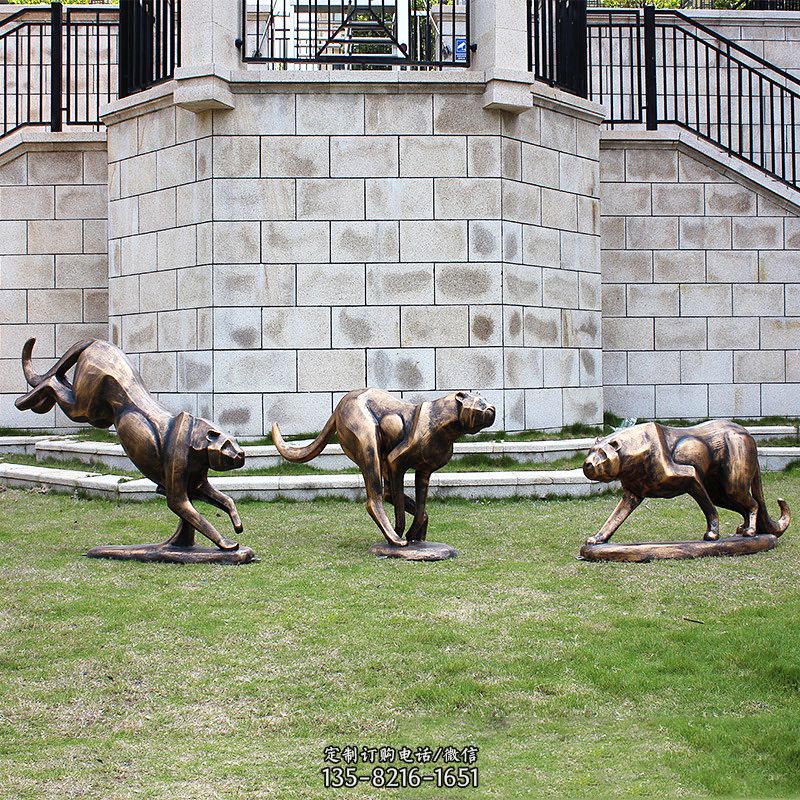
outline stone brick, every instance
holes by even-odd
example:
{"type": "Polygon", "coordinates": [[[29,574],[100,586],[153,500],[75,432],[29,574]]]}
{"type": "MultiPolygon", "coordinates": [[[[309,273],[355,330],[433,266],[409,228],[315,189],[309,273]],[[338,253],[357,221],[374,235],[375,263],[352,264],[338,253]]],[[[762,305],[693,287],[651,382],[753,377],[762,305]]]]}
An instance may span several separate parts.
{"type": "MultiPolygon", "coordinates": [[[[108,277],[107,257],[103,255],[91,254],[87,255],[65,255],[57,256],[55,260],[55,285],[59,288],[94,287],[102,287],[107,285],[108,277]]],[[[52,257],[43,257],[47,263],[52,277],[52,257]]],[[[5,270],[5,256],[0,261],[0,269],[5,270]]]]}
{"type": "Polygon", "coordinates": [[[626,244],[629,249],[651,249],[655,250],[678,249],[678,219],[673,217],[663,217],[649,218],[626,218],[625,227],[626,244]]]}
{"type": "Polygon", "coordinates": [[[346,136],[330,138],[331,177],[397,177],[399,168],[398,137],[386,136],[346,136]]]}
{"type": "Polygon", "coordinates": [[[503,229],[503,222],[499,220],[469,220],[468,225],[468,240],[469,260],[482,262],[503,260],[503,241],[502,237],[503,229]]]}
{"type": "Polygon", "coordinates": [[[578,301],[578,272],[545,268],[542,272],[542,305],[560,308],[567,308],[576,306],[578,301]]]}
{"type": "Polygon", "coordinates": [[[367,179],[366,184],[366,218],[380,220],[397,219],[433,219],[433,181],[429,179],[406,178],[402,179],[367,179]]]}
{"type": "Polygon", "coordinates": [[[467,305],[441,307],[413,306],[401,308],[401,343],[403,347],[460,347],[469,345],[469,315],[467,305]]]}
{"type": "Polygon", "coordinates": [[[653,334],[654,324],[652,319],[644,318],[639,319],[631,318],[611,318],[603,320],[603,344],[604,350],[647,350],[653,348],[653,334]]]}
{"type": "Polygon", "coordinates": [[[762,350],[782,349],[800,349],[800,318],[786,318],[762,316],[760,320],[761,335],[760,344],[762,350]]]}
{"type": "Polygon", "coordinates": [[[177,210],[176,201],[176,191],[174,187],[147,194],[139,197],[139,231],[144,232],[163,230],[175,227],[177,210]]]}
{"type": "MultiPolygon", "coordinates": [[[[177,270],[177,308],[184,308],[210,306],[213,301],[213,292],[212,269],[209,265],[177,270]]],[[[228,301],[224,296],[219,298],[223,303],[228,301]]]]}
{"type": "Polygon", "coordinates": [[[154,352],[159,350],[158,341],[157,314],[146,314],[127,315],[122,318],[122,349],[128,353],[154,352]]]}
{"type": "Polygon", "coordinates": [[[709,393],[709,416],[728,418],[735,417],[756,417],[761,415],[760,386],[751,384],[747,385],[738,383],[733,385],[715,385],[709,393]]]}
{"type": "Polygon", "coordinates": [[[50,255],[6,255],[0,257],[0,289],[37,289],[53,287],[55,283],[54,258],[50,255]]]}
{"type": "Polygon", "coordinates": [[[282,306],[294,304],[295,294],[295,267],[289,264],[237,264],[235,265],[215,265],[213,271],[214,295],[218,303],[233,306],[282,306]]]}
{"type": "Polygon", "coordinates": [[[151,112],[138,117],[138,153],[144,153],[159,150],[174,145],[176,141],[175,124],[175,108],[164,108],[166,109],[151,112]]]}
{"type": "MultiPolygon", "coordinates": [[[[310,119],[312,127],[316,123],[323,124],[325,120],[321,117],[315,121],[315,109],[311,108],[310,100],[321,98],[328,101],[328,107],[333,113],[327,114],[334,120],[340,119],[340,114],[355,125],[357,121],[355,116],[350,116],[350,98],[339,104],[339,113],[334,108],[335,102],[341,95],[329,97],[317,95],[297,95],[298,125],[295,131],[295,95],[287,93],[270,93],[244,94],[237,95],[235,112],[214,114],[213,129],[215,136],[241,135],[284,135],[298,133],[312,133],[329,131],[301,130],[299,122],[302,108],[303,124],[310,119]]],[[[351,96],[354,101],[358,96],[351,96]]],[[[318,106],[317,111],[323,112],[318,106]]]]}
{"type": "Polygon", "coordinates": [[[627,364],[627,352],[604,352],[602,359],[602,380],[604,386],[614,386],[627,385],[628,381],[627,364]]]}
{"type": "Polygon", "coordinates": [[[601,255],[603,274],[603,281],[608,282],[633,283],[650,283],[653,279],[653,253],[648,250],[604,250],[601,255]]]}
{"type": "Polygon", "coordinates": [[[545,387],[555,387],[578,386],[580,379],[578,351],[560,348],[543,350],[543,371],[545,387]]]}
{"type": "Polygon", "coordinates": [[[704,216],[704,202],[705,194],[703,184],[652,184],[652,213],[659,216],[663,215],[704,216]]]}
{"type": "Polygon", "coordinates": [[[706,274],[708,282],[754,283],[758,281],[758,255],[756,251],[731,251],[727,250],[719,251],[710,250],[706,254],[707,269],[706,274]]]}
{"type": "Polygon", "coordinates": [[[624,217],[610,217],[602,216],[600,220],[600,232],[603,248],[624,249],[626,246],[626,226],[624,217]]]}
{"type": "MultiPolygon", "coordinates": [[[[528,225],[523,225],[522,229],[523,245],[523,260],[525,264],[547,267],[559,267],[561,260],[561,252],[560,235],[558,230],[528,225]]],[[[504,221],[504,227],[509,224],[504,221]]]]}
{"type": "Polygon", "coordinates": [[[724,351],[690,351],[681,353],[681,372],[680,381],[684,384],[714,384],[721,383],[728,384],[734,380],[733,366],[733,353],[724,351]]]}
{"type": "Polygon", "coordinates": [[[785,292],[785,307],[784,312],[786,316],[800,316],[800,284],[786,284],[784,288],[785,292]]]}
{"type": "MultiPolygon", "coordinates": [[[[501,138],[494,136],[470,136],[467,140],[467,155],[468,173],[470,177],[500,177],[502,172],[501,155],[501,138]]],[[[504,177],[514,178],[513,174],[504,177]]],[[[515,177],[518,181],[521,176],[515,177]]]]}
{"type": "Polygon", "coordinates": [[[109,279],[109,286],[112,298],[111,309],[112,314],[117,315],[126,315],[140,312],[139,284],[140,276],[136,275],[128,275],[109,279]]]}
{"type": "Polygon", "coordinates": [[[142,353],[139,359],[139,370],[145,384],[151,392],[177,392],[176,353],[142,353]]]}
{"type": "Polygon", "coordinates": [[[397,259],[399,251],[398,222],[362,221],[358,222],[331,222],[331,262],[385,262],[397,259]]]}
{"type": "Polygon", "coordinates": [[[54,218],[54,188],[49,186],[7,186],[0,188],[0,217],[9,220],[45,220],[54,218]]]}
{"type": "MultiPolygon", "coordinates": [[[[500,156],[501,154],[501,176],[508,179],[515,180],[522,180],[522,143],[504,137],[501,141],[500,156]]],[[[474,174],[471,169],[470,174],[474,174]]]]}
{"type": "Polygon", "coordinates": [[[582,310],[563,310],[562,315],[562,342],[564,347],[570,347],[593,348],[601,346],[601,316],[599,312],[582,310]]]}
{"type": "Polygon", "coordinates": [[[560,188],[560,173],[558,151],[529,144],[523,144],[521,157],[522,161],[521,179],[527,183],[534,183],[541,186],[556,189],[560,188]]]}
{"type": "Polygon", "coordinates": [[[293,434],[315,432],[321,430],[332,412],[331,393],[303,393],[301,394],[263,394],[263,409],[264,433],[268,432],[275,421],[279,422],[282,433],[293,434]]]}
{"type": "Polygon", "coordinates": [[[642,352],[628,351],[628,379],[631,384],[663,384],[676,383],[681,380],[680,367],[680,353],[668,351],[663,352],[655,351],[648,351],[642,352]]]}
{"type": "Polygon", "coordinates": [[[742,347],[743,343],[759,341],[759,320],[755,318],[716,318],[712,316],[708,320],[708,347],[712,349],[738,349],[742,347]]]}
{"type": "MultiPolygon", "coordinates": [[[[575,195],[568,193],[546,188],[541,188],[541,224],[546,227],[573,231],[577,230],[577,199],[575,195]]],[[[536,224],[538,221],[534,212],[527,214],[512,210],[512,219],[520,218],[520,221],[536,224]]],[[[526,191],[533,196],[533,186],[526,191]]]]}
{"type": "Polygon", "coordinates": [[[0,165],[0,186],[15,186],[28,185],[27,159],[27,155],[22,155],[6,163],[0,165]]]}
{"type": "Polygon", "coordinates": [[[430,177],[467,176],[467,149],[465,136],[409,137],[401,136],[399,140],[400,176],[407,177],[430,177]]]}
{"type": "Polygon", "coordinates": [[[731,220],[727,218],[701,217],[681,217],[680,222],[680,249],[722,249],[731,247],[731,220]]]}
{"type": "Polygon", "coordinates": [[[605,386],[603,393],[605,410],[623,417],[633,416],[642,419],[653,419],[655,415],[655,386],[605,386]]]}
{"type": "Polygon", "coordinates": [[[540,136],[542,145],[566,152],[577,153],[577,130],[576,119],[570,115],[545,108],[541,108],[540,136]]]}
{"type": "Polygon", "coordinates": [[[597,162],[563,152],[559,154],[560,166],[560,189],[582,195],[597,196],[599,191],[599,170],[597,162]]]}
{"type": "Polygon", "coordinates": [[[562,314],[558,309],[542,308],[525,308],[523,314],[522,327],[523,339],[525,347],[559,347],[562,341],[562,314]]]}
{"type": "Polygon", "coordinates": [[[499,219],[501,215],[501,183],[499,179],[489,178],[445,178],[434,180],[434,205],[436,217],[440,219],[499,219]]]}
{"type": "Polygon", "coordinates": [[[159,189],[176,186],[182,184],[194,182],[197,178],[196,163],[196,147],[194,141],[157,151],[157,184],[159,189]]]}
{"type": "MultiPolygon", "coordinates": [[[[87,288],[83,290],[83,321],[89,323],[107,323],[109,303],[108,296],[108,290],[104,288],[87,288]]],[[[103,339],[108,334],[104,331],[103,339]]]]}
{"type": "Polygon", "coordinates": [[[679,312],[679,297],[683,296],[684,290],[688,291],[692,286],[680,286],[680,295],[678,286],[673,284],[666,284],[644,285],[630,284],[627,288],[627,313],[632,317],[640,316],[653,317],[677,316],[679,312]]]}
{"type": "Polygon", "coordinates": [[[535,388],[542,387],[544,379],[543,370],[543,353],[542,349],[506,347],[504,351],[504,384],[506,388],[535,388]]]}
{"type": "Polygon", "coordinates": [[[786,381],[785,356],[783,351],[776,350],[772,351],[766,350],[738,350],[732,353],[734,361],[734,370],[732,382],[741,383],[758,383],[781,382],[786,381]]]}
{"type": "Polygon", "coordinates": [[[756,317],[768,314],[779,316],[784,314],[784,287],[779,284],[733,284],[733,311],[736,316],[752,316],[756,317]]]}
{"type": "Polygon", "coordinates": [[[670,386],[656,386],[656,402],[655,413],[657,418],[673,418],[702,419],[708,417],[708,397],[709,391],[706,385],[683,386],[679,384],[670,386]]]}
{"type": "Polygon", "coordinates": [[[81,254],[83,250],[83,227],[80,220],[35,220],[28,223],[28,253],[33,254],[81,254]]]}
{"type": "Polygon", "coordinates": [[[604,183],[601,187],[600,196],[603,213],[611,215],[638,216],[650,216],[652,212],[651,183],[604,183]]]}
{"type": "Polygon", "coordinates": [[[732,296],[731,287],[726,284],[696,284],[694,285],[681,285],[680,290],[680,314],[687,317],[718,316],[730,316],[732,312],[732,296]]]}
{"type": "Polygon", "coordinates": [[[262,260],[266,263],[295,263],[328,262],[330,258],[330,247],[329,224],[325,222],[301,221],[290,221],[286,222],[262,222],[262,260]]]}
{"type": "Polygon", "coordinates": [[[56,197],[55,216],[60,219],[106,219],[108,215],[108,194],[106,186],[62,186],[56,187],[56,197]]]}
{"type": "Polygon", "coordinates": [[[298,264],[297,269],[297,305],[302,306],[307,305],[314,306],[359,305],[365,303],[365,269],[363,264],[298,264]]]}
{"type": "Polygon", "coordinates": [[[706,252],[702,250],[670,250],[653,252],[653,280],[658,283],[701,283],[705,281],[706,269],[706,252]]]}
{"type": "Polygon", "coordinates": [[[231,431],[235,435],[244,433],[253,434],[261,434],[269,431],[265,429],[262,417],[262,395],[249,393],[224,394],[216,393],[214,397],[214,419],[226,430],[231,431]]]}
{"type": "Polygon", "coordinates": [[[482,109],[481,95],[435,94],[433,99],[434,125],[434,134],[452,134],[491,135],[500,133],[500,127],[501,115],[496,111],[482,109]]]}
{"type": "Polygon", "coordinates": [[[633,182],[639,181],[656,183],[657,182],[676,183],[678,179],[678,153],[653,148],[651,149],[627,149],[626,154],[626,180],[633,182]]]}
{"type": "Polygon", "coordinates": [[[306,350],[297,352],[298,391],[341,391],[345,392],[364,387],[366,383],[366,366],[365,351],[361,349],[354,350],[306,350]]]}
{"type": "Polygon", "coordinates": [[[405,348],[401,349],[371,349],[367,351],[367,385],[381,387],[389,391],[406,390],[431,390],[435,388],[435,365],[436,361],[434,349],[405,348]]]}
{"type": "Polygon", "coordinates": [[[523,248],[523,224],[509,221],[500,223],[502,238],[502,259],[514,263],[523,263],[523,258],[522,254],[523,248]]]}
{"type": "Polygon", "coordinates": [[[81,184],[83,180],[83,157],[81,151],[60,151],[40,152],[34,151],[28,153],[27,178],[30,185],[62,185],[81,184]]]}
{"type": "Polygon", "coordinates": [[[26,292],[23,290],[0,289],[0,323],[6,324],[11,323],[25,323],[27,319],[26,292]]]}
{"type": "Polygon", "coordinates": [[[213,340],[215,349],[262,349],[261,309],[257,307],[247,308],[223,308],[213,308],[213,340]]]}
{"type": "Polygon", "coordinates": [[[217,350],[214,354],[214,389],[215,393],[236,392],[296,392],[296,352],[289,350],[235,350],[231,351],[217,350]]]}
{"type": "Polygon", "coordinates": [[[800,396],[795,385],[791,384],[762,384],[761,389],[761,414],[767,416],[800,416],[800,396]]]}
{"type": "Polygon", "coordinates": [[[480,303],[502,303],[502,265],[498,263],[485,263],[481,264],[467,263],[445,263],[436,266],[435,281],[436,301],[437,305],[480,303]]]}
{"type": "Polygon", "coordinates": [[[467,242],[467,221],[400,221],[400,260],[407,262],[438,262],[451,261],[462,262],[467,260],[468,251],[467,242]]]}
{"type": "Polygon", "coordinates": [[[195,309],[164,311],[158,314],[158,347],[159,351],[174,350],[192,350],[197,349],[197,315],[195,309]]]}
{"type": "Polygon", "coordinates": [[[756,212],[756,194],[743,186],[733,183],[728,184],[707,184],[705,192],[706,197],[705,204],[705,213],[709,215],[730,216],[753,216],[756,212]]]}
{"type": "Polygon", "coordinates": [[[331,346],[331,312],[329,308],[317,308],[284,307],[280,308],[263,308],[262,313],[262,346],[266,349],[317,349],[331,346]]]}
{"type": "MultiPolygon", "coordinates": [[[[214,226],[213,255],[215,263],[238,263],[247,264],[261,261],[260,242],[260,228],[258,222],[215,222],[214,226]]],[[[292,259],[273,258],[276,237],[265,236],[265,246],[263,255],[264,261],[287,261],[292,259]],[[272,249],[267,250],[267,238],[272,249]]],[[[309,223],[264,223],[265,228],[273,227],[282,231],[282,226],[289,226],[309,223]]]]}
{"type": "MultiPolygon", "coordinates": [[[[50,324],[43,324],[35,325],[25,324],[17,325],[5,324],[0,329],[0,358],[13,360],[14,370],[15,375],[22,375],[21,370],[18,374],[20,354],[25,343],[29,338],[36,338],[35,352],[38,358],[51,358],[60,357],[64,351],[56,352],[54,340],[54,326],[50,324]]],[[[68,342],[67,347],[71,346],[77,340],[73,338],[68,342]]],[[[0,294],[0,300],[4,296],[0,294]]]]}
{"type": "Polygon", "coordinates": [[[502,388],[503,373],[502,348],[452,348],[442,347],[437,350],[436,369],[437,389],[444,391],[469,390],[502,388]]]}
{"type": "Polygon", "coordinates": [[[470,305],[469,310],[470,346],[501,346],[503,342],[503,305],[470,305]]]}
{"type": "Polygon", "coordinates": [[[563,423],[562,394],[561,389],[525,389],[525,427],[529,429],[558,429],[562,427],[563,423]]]}
{"type": "Polygon", "coordinates": [[[122,240],[121,247],[121,273],[125,275],[152,271],[157,269],[157,233],[151,233],[128,237],[122,240]]]}
{"type": "Polygon", "coordinates": [[[695,319],[694,318],[660,318],[655,320],[655,350],[704,350],[707,346],[707,323],[705,318],[695,319]]]}
{"type": "Polygon", "coordinates": [[[363,134],[365,128],[364,105],[364,95],[354,94],[350,95],[337,93],[328,95],[316,94],[296,94],[297,134],[332,135],[342,135],[363,134]]]}
{"type": "MultiPolygon", "coordinates": [[[[194,168],[196,181],[209,179],[214,176],[213,163],[213,138],[209,137],[194,141],[195,151],[195,161],[194,168]]],[[[192,169],[187,163],[186,169],[192,169]]]]}
{"type": "Polygon", "coordinates": [[[591,272],[599,274],[601,270],[600,255],[600,237],[591,235],[568,231],[561,231],[561,260],[560,265],[562,269],[572,269],[583,272],[591,272]]]}
{"type": "Polygon", "coordinates": [[[562,392],[563,418],[563,425],[570,425],[580,423],[594,425],[602,424],[603,418],[603,400],[601,387],[565,387],[562,392]]]}
{"type": "Polygon", "coordinates": [[[792,251],[776,251],[758,253],[759,279],[764,282],[771,282],[782,283],[795,281],[797,275],[798,263],[800,263],[800,254],[792,251]]]}
{"type": "Polygon", "coordinates": [[[290,220],[295,218],[295,181],[288,179],[219,179],[214,181],[213,196],[215,220],[226,221],[245,221],[254,219],[271,220],[290,220]]]}
{"type": "Polygon", "coordinates": [[[176,201],[177,207],[176,224],[180,226],[196,223],[208,222],[212,220],[213,198],[213,181],[207,180],[201,182],[180,186],[176,190],[176,201]]]}
{"type": "Polygon", "coordinates": [[[733,220],[732,231],[732,245],[735,250],[746,249],[781,249],[783,245],[783,220],[779,218],[738,218],[733,220]]]}
{"type": "Polygon", "coordinates": [[[400,312],[398,306],[358,306],[356,307],[333,308],[331,313],[332,321],[332,348],[366,347],[385,348],[400,347],[400,312]]]}
{"type": "Polygon", "coordinates": [[[543,269],[536,267],[522,265],[506,264],[503,271],[503,302],[507,304],[527,306],[542,306],[542,301],[543,269]]]}
{"type": "Polygon", "coordinates": [[[180,227],[158,232],[157,237],[157,262],[159,270],[172,269],[195,266],[197,262],[197,235],[195,226],[180,227]]]}
{"type": "Polygon", "coordinates": [[[604,284],[602,288],[602,299],[601,306],[604,316],[613,317],[620,317],[626,315],[626,284],[604,284]]]}
{"type": "Polygon", "coordinates": [[[434,301],[434,268],[432,263],[405,264],[401,263],[366,264],[366,300],[369,305],[432,305],[434,301]]]}
{"type": "Polygon", "coordinates": [[[328,146],[321,144],[321,140],[313,137],[276,136],[261,138],[261,172],[264,177],[325,177],[329,175],[330,166],[328,146]]]}
{"type": "Polygon", "coordinates": [[[365,216],[365,196],[364,181],[355,179],[337,179],[324,178],[320,179],[300,179],[296,181],[297,201],[297,218],[301,220],[363,220],[365,216]]]}
{"type": "MultiPolygon", "coordinates": [[[[217,178],[249,178],[258,177],[260,173],[260,149],[267,143],[273,143],[282,139],[279,137],[266,137],[262,140],[257,136],[218,136],[214,138],[212,165],[212,175],[217,178]]],[[[271,176],[275,173],[265,171],[264,176],[271,176]]],[[[291,141],[308,141],[291,137],[291,141]]]]}
{"type": "Polygon", "coordinates": [[[372,93],[364,95],[365,109],[365,134],[432,134],[433,99],[431,94],[399,94],[372,93]]]}
{"type": "Polygon", "coordinates": [[[98,254],[107,255],[109,246],[108,227],[107,220],[83,220],[83,250],[84,254],[98,254]]]}

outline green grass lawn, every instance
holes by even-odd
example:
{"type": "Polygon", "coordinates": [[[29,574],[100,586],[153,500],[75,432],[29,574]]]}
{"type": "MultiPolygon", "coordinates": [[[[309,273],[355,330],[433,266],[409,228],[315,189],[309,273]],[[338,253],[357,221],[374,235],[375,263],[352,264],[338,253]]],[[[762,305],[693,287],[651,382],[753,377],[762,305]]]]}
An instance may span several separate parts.
{"type": "MultiPolygon", "coordinates": [[[[461,556],[449,562],[417,564],[375,559],[366,550],[378,535],[360,503],[240,503],[246,530],[240,540],[256,549],[260,562],[240,567],[157,565],[87,560],[81,555],[94,544],[160,541],[175,527],[163,502],[129,505],[11,489],[0,494],[0,794],[9,798],[209,798],[450,797],[454,798],[796,796],[800,791],[800,542],[792,527],[774,551],[746,558],[639,564],[589,564],[574,559],[584,538],[600,526],[616,501],[611,495],[587,500],[430,503],[430,538],[456,545],[461,556]],[[480,787],[476,790],[323,790],[323,748],[328,745],[479,746],[480,787]]],[[[645,502],[618,534],[620,540],[699,538],[704,520],[692,500],[645,502]]],[[[800,471],[764,476],[771,510],[779,493],[800,510],[800,471]]],[[[722,528],[731,533],[739,520],[725,513],[722,528]]]]}

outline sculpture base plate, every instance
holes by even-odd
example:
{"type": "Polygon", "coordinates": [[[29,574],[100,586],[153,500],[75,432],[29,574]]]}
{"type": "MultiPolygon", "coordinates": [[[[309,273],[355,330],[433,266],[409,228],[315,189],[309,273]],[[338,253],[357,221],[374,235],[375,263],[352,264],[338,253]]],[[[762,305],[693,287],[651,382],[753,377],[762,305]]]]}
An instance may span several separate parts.
{"type": "Polygon", "coordinates": [[[392,545],[384,540],[376,543],[370,547],[369,552],[379,557],[390,558],[398,558],[411,561],[438,561],[456,557],[458,553],[452,546],[443,543],[424,541],[415,541],[403,546],[392,545]]]}
{"type": "Polygon", "coordinates": [[[248,547],[241,547],[236,550],[224,550],[214,547],[203,547],[199,546],[183,547],[162,543],[161,544],[121,545],[105,545],[94,547],[85,554],[90,558],[104,558],[122,560],[132,560],[144,562],[161,562],[187,564],[199,563],[232,564],[236,565],[251,562],[255,556],[254,551],[248,547]]]}
{"type": "Polygon", "coordinates": [[[659,559],[687,559],[707,557],[747,555],[774,549],[777,544],[777,537],[769,534],[760,534],[752,537],[732,536],[714,541],[710,540],[671,542],[622,543],[584,544],[580,551],[580,557],[585,560],[594,561],[647,562],[659,559]]]}

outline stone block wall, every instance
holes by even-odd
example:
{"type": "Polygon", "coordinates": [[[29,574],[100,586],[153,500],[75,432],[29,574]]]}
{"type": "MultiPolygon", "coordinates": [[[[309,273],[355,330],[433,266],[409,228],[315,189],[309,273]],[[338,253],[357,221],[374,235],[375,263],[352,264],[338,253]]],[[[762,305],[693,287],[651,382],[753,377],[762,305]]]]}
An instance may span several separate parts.
{"type": "Polygon", "coordinates": [[[700,155],[654,134],[627,140],[623,134],[603,140],[601,164],[604,383],[606,409],[621,416],[694,418],[800,415],[800,207],[700,155]]]}
{"type": "Polygon", "coordinates": [[[235,85],[235,110],[192,113],[163,101],[164,107],[138,106],[109,119],[111,276],[110,308],[113,338],[138,359],[145,379],[166,402],[212,417],[241,435],[262,435],[276,419],[290,432],[318,430],[344,392],[371,384],[419,401],[458,389],[477,389],[497,403],[497,428],[556,427],[575,421],[598,422],[602,416],[598,180],[598,120],[575,105],[539,104],[519,116],[482,107],[483,82],[465,74],[414,76],[405,87],[396,72],[387,82],[351,83],[317,74],[298,84],[235,85]]]}
{"type": "Polygon", "coordinates": [[[107,168],[104,136],[95,134],[32,134],[17,135],[4,142],[5,152],[0,155],[0,426],[57,428],[75,425],[55,410],[45,415],[18,412],[12,402],[26,387],[20,364],[21,348],[28,337],[36,337],[34,365],[43,371],[73,343],[88,336],[107,338],[107,168]]]}

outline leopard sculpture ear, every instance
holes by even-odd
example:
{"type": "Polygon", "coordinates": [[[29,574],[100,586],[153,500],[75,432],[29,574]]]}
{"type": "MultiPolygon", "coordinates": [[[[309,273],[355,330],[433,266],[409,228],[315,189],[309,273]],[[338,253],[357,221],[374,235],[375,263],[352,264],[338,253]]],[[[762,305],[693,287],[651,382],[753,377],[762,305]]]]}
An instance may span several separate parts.
{"type": "Polygon", "coordinates": [[[191,433],[190,445],[193,451],[199,452],[207,450],[209,443],[208,435],[212,430],[212,426],[207,420],[200,418],[194,418],[191,433]]]}
{"type": "Polygon", "coordinates": [[[456,401],[459,405],[463,405],[463,403],[466,399],[468,397],[469,393],[465,391],[460,391],[455,394],[456,401]]]}

